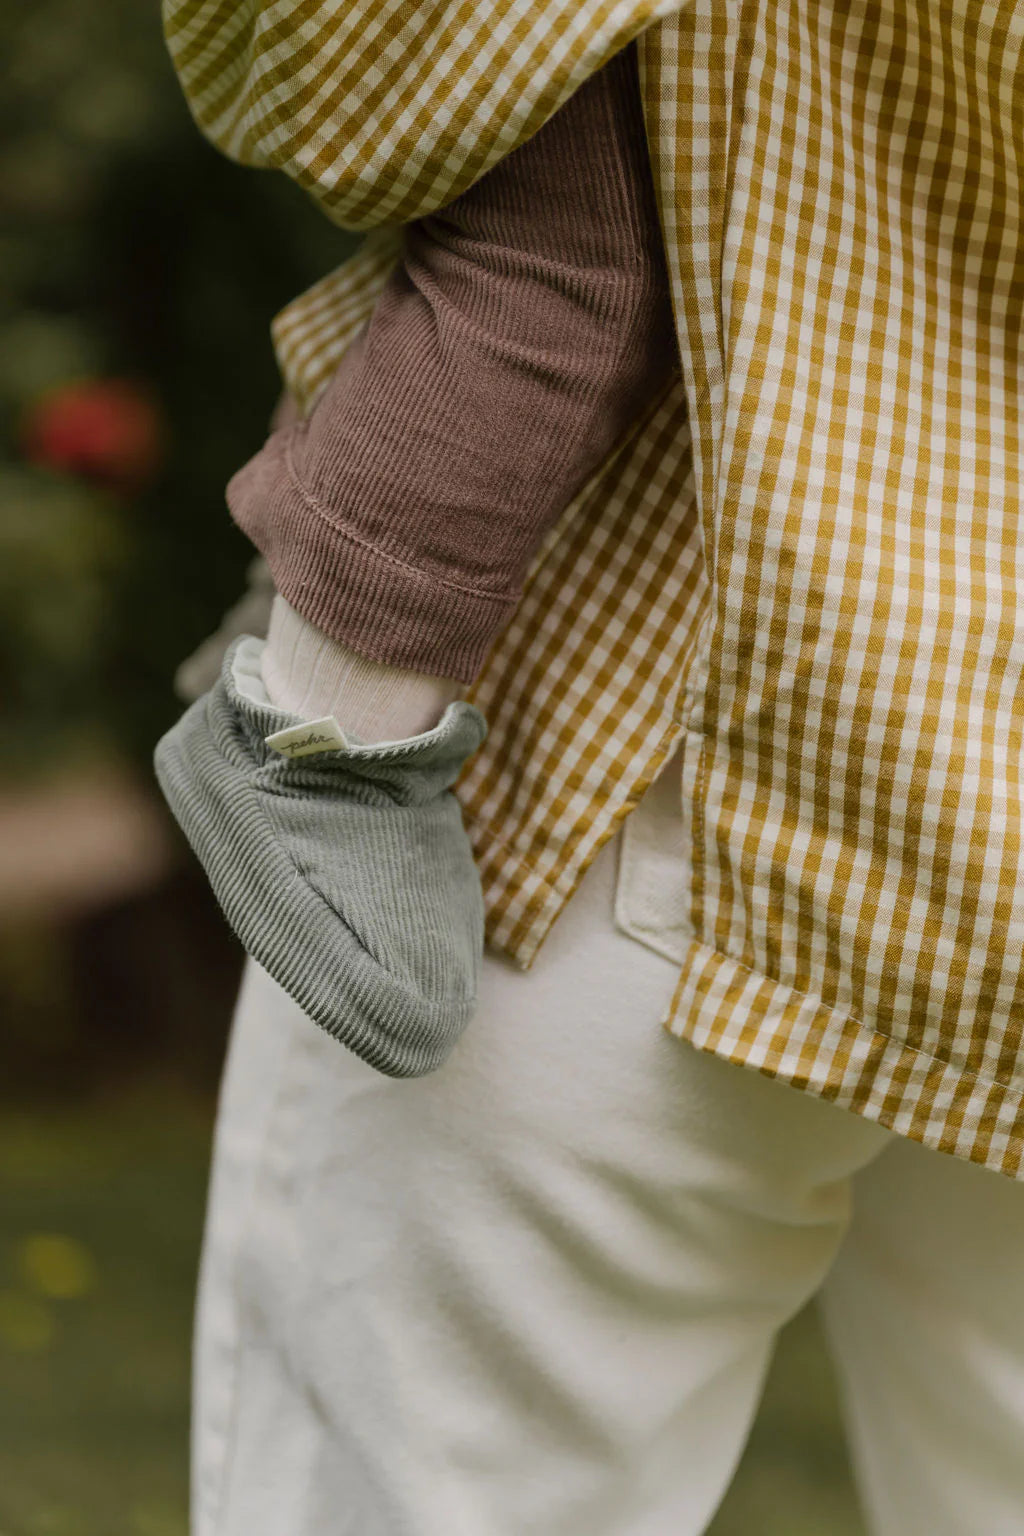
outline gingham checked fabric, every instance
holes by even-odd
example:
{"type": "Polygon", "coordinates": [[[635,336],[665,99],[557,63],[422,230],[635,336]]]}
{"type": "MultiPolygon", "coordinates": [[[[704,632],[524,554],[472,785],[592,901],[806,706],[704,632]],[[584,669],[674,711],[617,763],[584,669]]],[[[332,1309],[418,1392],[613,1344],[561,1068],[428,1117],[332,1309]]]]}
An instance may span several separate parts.
{"type": "Polygon", "coordinates": [[[329,217],[348,229],[364,229],[410,221],[445,205],[544,123],[577,87],[654,20],[678,9],[678,0],[446,0],[185,0],[163,0],[164,34],[197,125],[227,154],[249,165],[280,168],[310,192],[329,217]]]}
{"type": "MultiPolygon", "coordinates": [[[[676,742],[684,746],[679,842],[689,885],[689,941],[665,1027],[699,1046],[847,1106],[911,1138],[1019,1177],[1024,1163],[1024,892],[1020,780],[1024,727],[1024,530],[1021,526],[1021,345],[1024,302],[1024,3],[695,0],[649,13],[638,42],[643,90],[678,326],[683,375],[575,500],[537,554],[523,601],[470,695],[488,715],[492,733],[458,785],[486,884],[490,940],[526,967],[601,844],[633,808],[676,742]]],[[[374,247],[280,316],[275,333],[285,369],[308,399],[366,314],[389,263],[374,247]]],[[[498,109],[487,151],[457,155],[447,198],[557,104],[577,75],[560,61],[524,102],[498,109]]],[[[371,98],[360,144],[382,135],[381,164],[409,155],[422,205],[421,165],[437,179],[432,126],[403,150],[389,112],[375,125],[371,98]]],[[[562,48],[568,12],[580,15],[587,71],[602,55],[599,9],[523,0],[524,26],[546,20],[562,48]]],[[[406,83],[441,111],[440,138],[480,84],[442,77],[436,53],[432,88],[414,68],[406,83]]]]}

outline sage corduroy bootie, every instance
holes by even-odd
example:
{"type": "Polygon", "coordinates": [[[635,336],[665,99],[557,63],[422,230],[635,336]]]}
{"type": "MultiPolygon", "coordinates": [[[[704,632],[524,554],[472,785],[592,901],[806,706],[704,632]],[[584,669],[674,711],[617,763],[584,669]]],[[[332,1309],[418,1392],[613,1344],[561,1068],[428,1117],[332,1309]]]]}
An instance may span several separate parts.
{"type": "Polygon", "coordinates": [[[485,718],[464,699],[450,703],[437,727],[406,740],[365,745],[328,722],[307,722],[270,704],[260,676],[261,641],[246,635],[228,649],[217,684],[195,702],[158,744],[154,758],[158,780],[168,803],[202,865],[223,911],[245,948],[319,1025],[371,1065],[392,1076],[419,1076],[440,1066],[472,1015],[483,948],[483,904],[479,878],[452,784],[487,734],[485,718]]]}

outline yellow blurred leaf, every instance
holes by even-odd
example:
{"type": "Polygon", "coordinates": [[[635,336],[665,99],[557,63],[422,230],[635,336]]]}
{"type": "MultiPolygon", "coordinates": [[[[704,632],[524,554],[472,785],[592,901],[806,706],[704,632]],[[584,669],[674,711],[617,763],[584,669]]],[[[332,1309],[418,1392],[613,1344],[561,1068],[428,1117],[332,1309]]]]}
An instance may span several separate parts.
{"type": "Polygon", "coordinates": [[[60,1234],[34,1234],[22,1240],[18,1252],[19,1267],[29,1286],[48,1298],[64,1300],[78,1298],[94,1288],[97,1280],[96,1265],[89,1251],[76,1239],[60,1234]]]}

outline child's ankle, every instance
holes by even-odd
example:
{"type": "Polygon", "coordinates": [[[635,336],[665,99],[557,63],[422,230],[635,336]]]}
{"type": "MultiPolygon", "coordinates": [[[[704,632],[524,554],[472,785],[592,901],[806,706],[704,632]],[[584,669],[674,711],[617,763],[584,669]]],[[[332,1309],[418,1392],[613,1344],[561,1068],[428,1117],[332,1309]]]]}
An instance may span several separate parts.
{"type": "Polygon", "coordinates": [[[439,723],[449,703],[461,695],[464,686],[457,680],[434,677],[380,663],[339,642],[310,624],[278,595],[274,599],[268,635],[261,661],[263,680],[273,705],[308,719],[333,715],[343,730],[347,729],[367,743],[405,738],[422,733],[439,723]]]}

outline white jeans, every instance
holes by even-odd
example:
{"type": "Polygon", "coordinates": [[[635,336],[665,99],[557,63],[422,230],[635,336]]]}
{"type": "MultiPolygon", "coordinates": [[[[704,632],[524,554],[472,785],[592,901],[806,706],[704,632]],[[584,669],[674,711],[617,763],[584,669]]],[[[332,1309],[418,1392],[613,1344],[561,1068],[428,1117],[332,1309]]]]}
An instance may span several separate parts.
{"type": "Polygon", "coordinates": [[[478,1015],[446,1068],[422,1080],[398,1082],[380,1076],[310,1024],[260,969],[248,966],[222,1096],[200,1295],[194,1439],[194,1536],[698,1536],[727,1488],[752,1419],[777,1329],[818,1292],[845,1391],[856,1470],[871,1531],[887,1536],[1020,1536],[1024,1531],[1024,1187],[895,1138],[872,1123],[671,1039],[658,1025],[678,968],[612,924],[617,836],[602,851],[528,974],[488,953],[478,1015]]]}

